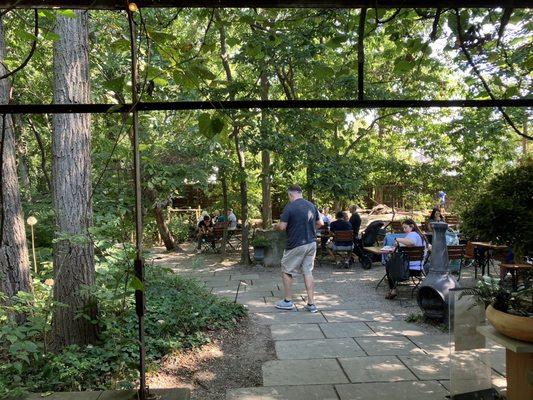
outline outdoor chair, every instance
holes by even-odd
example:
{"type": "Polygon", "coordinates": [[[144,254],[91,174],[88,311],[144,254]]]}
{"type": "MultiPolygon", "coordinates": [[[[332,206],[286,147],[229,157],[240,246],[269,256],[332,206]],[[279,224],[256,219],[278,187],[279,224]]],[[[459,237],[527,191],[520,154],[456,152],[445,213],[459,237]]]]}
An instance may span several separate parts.
{"type": "Polygon", "coordinates": [[[331,249],[334,256],[334,260],[336,260],[336,254],[340,255],[341,259],[346,266],[348,266],[352,256],[353,245],[353,235],[353,231],[339,231],[333,232],[333,236],[332,241],[333,245],[331,249]],[[352,243],[351,245],[347,246],[339,246],[335,244],[341,242],[348,242],[352,243]]]}
{"type": "Polygon", "coordinates": [[[389,227],[391,229],[392,233],[403,233],[403,230],[402,221],[390,221],[390,223],[386,226],[389,227]]]}
{"type": "Polygon", "coordinates": [[[451,245],[447,247],[448,257],[450,262],[449,267],[449,271],[453,274],[457,276],[457,281],[459,281],[461,277],[462,268],[464,263],[465,245],[451,245]]]}
{"type": "MultiPolygon", "coordinates": [[[[411,269],[409,271],[409,278],[403,281],[396,282],[395,287],[409,285],[412,283],[414,285],[411,291],[411,297],[414,297],[414,294],[423,280],[425,276],[424,271],[424,265],[426,261],[426,251],[424,246],[405,246],[398,248],[398,251],[404,255],[406,261],[412,262],[419,261],[421,262],[422,268],[420,271],[411,269]]],[[[378,283],[375,289],[377,289],[383,281],[387,278],[386,272],[382,278],[378,283]]]]}
{"type": "Polygon", "coordinates": [[[446,215],[445,217],[445,221],[451,229],[452,228],[456,228],[459,224],[459,217],[455,215],[446,215]]]}
{"type": "Polygon", "coordinates": [[[426,248],[423,246],[405,246],[399,248],[399,251],[405,255],[409,262],[420,262],[422,267],[420,271],[410,269],[409,277],[410,279],[409,281],[405,281],[413,284],[414,285],[411,291],[411,297],[414,297],[414,294],[423,280],[425,276],[424,270],[424,266],[426,261],[426,248]]]}

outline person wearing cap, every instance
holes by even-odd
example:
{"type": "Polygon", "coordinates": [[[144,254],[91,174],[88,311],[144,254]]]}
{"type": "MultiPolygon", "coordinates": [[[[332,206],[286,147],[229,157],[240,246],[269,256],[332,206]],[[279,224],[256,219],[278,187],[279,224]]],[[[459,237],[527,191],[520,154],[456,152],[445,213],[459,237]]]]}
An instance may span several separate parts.
{"type": "Polygon", "coordinates": [[[302,273],[307,293],[307,303],[304,309],[315,314],[318,310],[314,302],[314,280],[312,274],[316,252],[316,230],[324,224],[315,205],[302,197],[302,188],[297,185],[292,185],[287,190],[289,202],[285,207],[278,223],[274,228],[287,233],[287,244],[281,262],[284,291],[284,298],[276,303],[275,307],[284,310],[292,310],[294,306],[292,299],[292,282],[294,273],[302,273]]]}

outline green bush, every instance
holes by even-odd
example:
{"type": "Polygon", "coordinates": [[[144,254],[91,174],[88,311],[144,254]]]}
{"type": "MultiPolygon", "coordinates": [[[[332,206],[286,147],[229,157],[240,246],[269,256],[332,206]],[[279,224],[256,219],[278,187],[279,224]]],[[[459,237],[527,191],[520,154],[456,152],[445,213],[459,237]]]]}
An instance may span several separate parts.
{"type": "Polygon", "coordinates": [[[185,215],[179,215],[172,218],[170,222],[168,223],[168,227],[175,239],[177,243],[182,243],[188,240],[189,233],[189,229],[190,223],[189,218],[185,215]]]}
{"type": "MultiPolygon", "coordinates": [[[[99,263],[97,271],[97,285],[86,289],[98,298],[100,315],[98,321],[101,331],[98,343],[93,346],[68,346],[57,355],[47,351],[46,340],[49,336],[52,310],[51,299],[51,288],[35,280],[35,295],[21,293],[13,299],[11,305],[0,309],[0,398],[19,395],[29,392],[64,391],[131,388],[138,376],[137,322],[131,287],[125,284],[131,276],[128,256],[122,257],[106,258],[99,263]],[[7,314],[26,312],[28,320],[18,326],[7,314]]],[[[234,327],[238,319],[246,314],[242,306],[210,294],[195,281],[181,278],[168,269],[157,266],[147,266],[145,288],[147,300],[147,312],[145,320],[147,360],[149,370],[157,368],[157,362],[166,354],[200,345],[209,341],[209,330],[234,327]]]]}
{"type": "Polygon", "coordinates": [[[531,159],[512,169],[503,172],[492,179],[477,198],[473,200],[462,214],[462,222],[461,229],[468,237],[512,246],[515,255],[524,255],[533,248],[533,163],[531,159]]]}

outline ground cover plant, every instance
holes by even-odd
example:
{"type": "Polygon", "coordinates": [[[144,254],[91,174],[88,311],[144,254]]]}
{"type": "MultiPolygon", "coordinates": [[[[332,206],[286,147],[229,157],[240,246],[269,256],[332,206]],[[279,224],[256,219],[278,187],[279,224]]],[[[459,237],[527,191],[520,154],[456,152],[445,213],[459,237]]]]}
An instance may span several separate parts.
{"type": "MultiPolygon", "coordinates": [[[[97,344],[84,346],[72,345],[55,354],[48,349],[52,304],[51,294],[52,290],[51,281],[34,281],[34,295],[22,292],[6,307],[0,308],[0,398],[31,392],[93,390],[109,388],[132,388],[138,376],[137,369],[138,362],[137,321],[131,293],[135,284],[128,285],[128,269],[124,267],[124,259],[108,257],[97,265],[97,284],[93,287],[84,289],[99,302],[99,317],[93,322],[97,324],[100,332],[97,344]],[[24,323],[18,324],[8,316],[16,313],[25,313],[27,317],[24,323]]],[[[147,299],[146,331],[147,362],[149,371],[157,368],[158,362],[165,354],[201,345],[209,341],[209,331],[233,327],[246,313],[242,306],[210,294],[195,281],[179,277],[170,270],[160,266],[147,266],[145,287],[147,299]]]]}

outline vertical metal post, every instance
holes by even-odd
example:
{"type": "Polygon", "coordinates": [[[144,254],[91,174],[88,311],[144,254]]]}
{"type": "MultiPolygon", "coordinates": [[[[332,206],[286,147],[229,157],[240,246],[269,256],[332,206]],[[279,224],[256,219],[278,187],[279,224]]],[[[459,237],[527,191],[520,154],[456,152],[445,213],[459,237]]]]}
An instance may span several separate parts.
{"type": "MultiPolygon", "coordinates": [[[[138,87],[139,80],[138,75],[136,33],[136,27],[133,18],[133,13],[136,9],[135,5],[131,3],[127,3],[127,10],[130,34],[131,64],[132,92],[132,102],[133,106],[132,113],[133,122],[132,127],[132,142],[134,161],[135,210],[135,229],[136,235],[135,239],[136,253],[134,265],[135,267],[135,276],[144,284],[144,264],[142,256],[142,220],[141,187],[140,160],[138,131],[139,125],[138,112],[136,107],[139,100],[138,87]]],[[[145,297],[144,290],[135,290],[135,299],[136,311],[138,318],[138,334],[140,358],[139,363],[140,382],[139,386],[138,397],[141,400],[146,400],[147,396],[145,362],[144,320],[145,310],[145,297]]]]}
{"type": "Polygon", "coordinates": [[[366,16],[367,8],[361,8],[359,23],[358,32],[358,100],[364,100],[364,36],[365,30],[366,16]]]}

